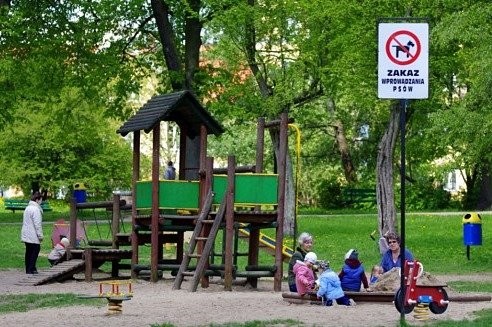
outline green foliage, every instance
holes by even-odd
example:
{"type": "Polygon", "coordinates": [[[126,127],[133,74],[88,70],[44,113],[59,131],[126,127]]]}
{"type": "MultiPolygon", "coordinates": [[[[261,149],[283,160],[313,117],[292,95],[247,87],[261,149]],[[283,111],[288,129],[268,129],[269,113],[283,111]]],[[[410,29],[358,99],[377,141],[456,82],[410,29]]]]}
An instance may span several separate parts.
{"type": "Polygon", "coordinates": [[[54,193],[60,187],[83,181],[93,190],[106,196],[116,187],[129,188],[131,178],[131,146],[115,133],[117,124],[104,119],[102,110],[89,100],[85,100],[79,89],[64,88],[59,96],[53,97],[51,103],[37,102],[35,108],[32,107],[33,103],[19,103],[13,123],[6,128],[0,141],[0,146],[8,150],[0,153],[0,167],[5,173],[0,178],[2,185],[21,185],[25,194],[29,194],[32,181],[38,181],[42,187],[54,193]]]}
{"type": "MultiPolygon", "coordinates": [[[[301,205],[331,205],[330,185],[335,182],[345,185],[334,123],[341,123],[351,159],[357,172],[358,181],[354,187],[374,186],[377,147],[388,120],[388,101],[377,100],[375,91],[377,19],[381,17],[426,17],[430,27],[430,99],[411,102],[407,131],[407,160],[415,172],[413,178],[427,174],[434,176],[433,184],[450,170],[461,169],[467,176],[468,193],[463,197],[463,207],[472,208],[476,203],[481,179],[489,173],[491,160],[490,148],[491,112],[489,95],[492,84],[491,29],[489,22],[492,8],[490,1],[359,1],[304,1],[256,2],[252,5],[228,0],[212,0],[195,3],[184,1],[168,1],[171,32],[181,63],[187,63],[191,40],[186,39],[186,19],[198,17],[203,25],[201,60],[194,82],[194,91],[227,129],[227,134],[211,143],[210,150],[221,166],[228,154],[236,154],[239,163],[250,164],[254,161],[254,130],[251,126],[259,115],[277,119],[280,111],[288,111],[303,132],[298,195],[301,205]],[[363,125],[369,126],[369,138],[361,140],[358,129],[363,125]],[[254,43],[255,57],[250,59],[247,44],[250,39],[254,43]],[[260,77],[266,82],[267,92],[259,86],[260,77]],[[252,72],[252,64],[256,64],[259,71],[252,72]]],[[[0,184],[15,183],[29,191],[31,181],[38,179],[52,190],[81,180],[103,196],[114,187],[127,187],[130,182],[128,149],[111,137],[119,123],[106,118],[126,119],[139,102],[134,100],[159,92],[164,93],[170,90],[170,82],[183,80],[182,71],[167,71],[157,25],[150,2],[131,0],[123,4],[113,1],[68,1],[57,3],[30,1],[14,2],[0,14],[0,88],[0,126],[9,138],[19,138],[24,147],[36,142],[40,150],[32,159],[11,142],[0,141],[0,147],[11,146],[17,152],[0,158],[0,184]],[[151,87],[147,87],[149,74],[156,76],[151,87]]],[[[444,206],[444,194],[436,188],[434,193],[426,182],[409,192],[409,204],[419,208],[444,206]]]]}
{"type": "MultiPolygon", "coordinates": [[[[406,194],[405,202],[407,210],[427,210],[448,209],[451,205],[451,197],[449,192],[445,191],[440,183],[436,183],[431,179],[427,179],[429,180],[417,181],[414,183],[408,183],[405,188],[406,194]]],[[[399,207],[400,197],[398,197],[396,202],[399,207]]],[[[400,190],[396,190],[397,194],[399,194],[400,190]]]]}
{"type": "Polygon", "coordinates": [[[335,182],[331,182],[327,180],[324,180],[320,182],[318,194],[319,194],[319,203],[322,208],[327,209],[338,209],[343,207],[342,189],[341,185],[335,182]]]}

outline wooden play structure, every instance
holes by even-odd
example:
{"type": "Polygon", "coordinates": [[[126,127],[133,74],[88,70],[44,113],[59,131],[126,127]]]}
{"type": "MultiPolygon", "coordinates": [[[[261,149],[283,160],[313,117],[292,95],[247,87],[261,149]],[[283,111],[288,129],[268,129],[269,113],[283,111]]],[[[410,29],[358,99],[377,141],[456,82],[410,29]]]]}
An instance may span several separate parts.
{"type": "MultiPolygon", "coordinates": [[[[78,203],[72,198],[70,209],[70,219],[69,224],[62,219],[55,222],[53,228],[52,242],[58,241],[61,236],[68,237],[70,241],[70,246],[66,252],[66,260],[48,269],[41,269],[37,275],[30,275],[20,280],[17,284],[26,285],[40,285],[55,282],[60,282],[72,278],[75,274],[84,273],[85,281],[93,281],[93,270],[100,267],[107,262],[111,262],[111,276],[114,278],[120,278],[119,273],[122,268],[128,270],[131,268],[130,261],[132,257],[132,252],[130,248],[130,233],[121,233],[122,220],[121,218],[122,212],[129,210],[132,207],[120,199],[120,195],[115,194],[112,201],[90,202],[78,203]],[[109,212],[109,230],[110,228],[109,238],[105,239],[88,239],[84,230],[89,223],[79,219],[83,210],[94,210],[96,209],[109,212]]],[[[94,223],[93,219],[90,223],[94,223]]]]}
{"type": "MultiPolygon", "coordinates": [[[[120,233],[122,222],[121,215],[123,210],[128,210],[132,207],[120,199],[120,195],[114,193],[112,201],[88,202],[77,203],[73,198],[70,207],[70,226],[69,233],[70,246],[67,252],[67,259],[83,259],[85,263],[84,265],[85,281],[92,281],[92,275],[93,269],[98,268],[106,262],[111,262],[111,276],[115,278],[119,277],[119,270],[124,268],[128,269],[131,268],[130,263],[122,263],[123,260],[130,260],[132,256],[131,249],[127,248],[130,246],[130,233],[120,233]],[[109,225],[110,232],[107,239],[86,239],[87,246],[83,247],[77,247],[77,228],[71,228],[78,225],[80,212],[86,210],[92,211],[97,209],[100,209],[110,214],[109,225]]],[[[97,222],[95,219],[92,223],[97,222]]]]}
{"type": "MultiPolygon", "coordinates": [[[[191,276],[190,291],[195,291],[200,281],[203,288],[208,286],[210,276],[220,276],[226,289],[231,290],[234,279],[245,278],[245,282],[256,288],[258,278],[273,277],[275,291],[281,291],[283,263],[291,256],[292,250],[283,244],[283,234],[288,117],[285,113],[277,120],[266,122],[264,118],[258,119],[257,130],[256,162],[249,166],[237,166],[233,155],[228,157],[227,168],[214,168],[214,159],[207,156],[207,139],[209,134],[220,135],[224,131],[188,90],[154,97],[116,131],[123,136],[132,133],[133,147],[133,167],[131,204],[126,204],[116,193],[111,201],[95,202],[82,202],[72,199],[69,226],[64,222],[57,222],[60,235],[68,233],[71,245],[67,251],[67,261],[44,272],[29,281],[32,286],[67,279],[80,272],[85,272],[85,281],[92,281],[92,271],[106,262],[111,262],[111,277],[118,278],[120,269],[130,269],[133,278],[147,274],[152,282],[157,282],[163,271],[170,271],[175,277],[174,288],[179,289],[185,276],[191,276]],[[174,121],[180,128],[179,178],[175,180],[161,180],[159,156],[161,121],[174,121]],[[80,243],[80,219],[85,211],[98,210],[106,213],[111,232],[106,239],[86,239],[82,247],[80,243]],[[276,159],[277,174],[264,173],[264,145],[265,131],[269,128],[277,129],[279,143],[276,159]],[[152,171],[150,180],[140,179],[141,131],[152,132],[152,171]],[[124,210],[131,211],[131,232],[119,231],[122,224],[121,214],[124,210]],[[262,247],[275,257],[271,265],[259,264],[259,251],[262,247]],[[239,253],[238,246],[239,238],[247,241],[247,253],[239,253]],[[150,246],[150,258],[141,258],[141,246],[150,246]],[[239,267],[238,256],[247,256],[245,267],[239,267]],[[185,246],[185,232],[192,234],[188,246],[185,246]],[[169,244],[175,245],[165,258],[164,254],[169,244]],[[221,247],[220,254],[215,249],[216,238],[221,247]],[[260,231],[268,228],[270,237],[260,231]],[[220,262],[214,262],[219,257],[220,262]]],[[[98,221],[94,218],[92,222],[82,222],[83,228],[98,221]]]]}
{"type": "Polygon", "coordinates": [[[283,233],[288,117],[284,113],[278,121],[267,122],[262,118],[258,119],[256,161],[254,166],[236,167],[235,156],[229,156],[227,169],[213,169],[213,158],[207,156],[207,138],[209,134],[220,135],[224,129],[209,115],[189,90],[152,97],[137,113],[121,126],[117,132],[123,136],[133,132],[132,225],[131,239],[132,249],[132,276],[136,277],[140,271],[149,271],[151,281],[156,282],[162,270],[177,270],[174,288],[180,288],[184,276],[193,276],[190,290],[195,291],[200,280],[203,288],[208,286],[208,277],[215,275],[223,277],[225,289],[231,289],[233,278],[244,277],[255,288],[259,277],[274,276],[274,291],[281,291],[283,252],[283,233]],[[174,121],[180,127],[180,152],[179,179],[174,181],[161,180],[159,153],[161,133],[160,121],[174,121]],[[277,159],[278,174],[264,174],[263,169],[264,136],[266,128],[277,128],[279,133],[279,148],[277,159]],[[260,229],[275,228],[275,259],[273,265],[266,267],[258,265],[260,238],[260,229]],[[152,174],[150,180],[140,180],[140,159],[141,153],[140,132],[152,133],[152,174]],[[235,266],[235,243],[239,227],[248,229],[248,263],[244,270],[235,266]],[[223,235],[223,249],[221,264],[211,263],[211,252],[219,229],[223,235]],[[150,243],[150,265],[140,265],[139,246],[150,243]],[[176,258],[164,260],[164,244],[176,244],[176,258]],[[193,232],[189,245],[185,252],[184,232],[193,232]]]}

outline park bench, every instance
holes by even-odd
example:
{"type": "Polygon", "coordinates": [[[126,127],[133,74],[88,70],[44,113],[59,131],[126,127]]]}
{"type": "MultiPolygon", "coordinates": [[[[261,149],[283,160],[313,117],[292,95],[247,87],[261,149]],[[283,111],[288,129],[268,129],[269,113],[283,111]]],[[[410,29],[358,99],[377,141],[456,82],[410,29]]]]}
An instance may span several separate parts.
{"type": "MultiPolygon", "coordinates": [[[[6,199],[5,198],[4,203],[5,210],[12,210],[13,214],[16,210],[19,210],[24,211],[27,206],[29,202],[29,200],[17,199],[6,199]]],[[[47,201],[43,201],[41,204],[43,211],[52,211],[52,209],[47,201]]]]}
{"type": "Polygon", "coordinates": [[[342,199],[345,205],[355,205],[367,203],[370,204],[376,204],[376,193],[375,189],[362,189],[350,188],[346,188],[342,190],[342,199]]]}

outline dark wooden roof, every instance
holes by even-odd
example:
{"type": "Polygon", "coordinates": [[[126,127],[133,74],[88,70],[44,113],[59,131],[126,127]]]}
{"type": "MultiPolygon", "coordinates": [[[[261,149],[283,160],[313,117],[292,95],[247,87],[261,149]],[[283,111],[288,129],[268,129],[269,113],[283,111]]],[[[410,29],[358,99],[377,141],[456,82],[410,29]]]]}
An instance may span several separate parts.
{"type": "Polygon", "coordinates": [[[116,132],[124,136],[131,132],[142,130],[148,133],[161,121],[175,121],[181,129],[185,129],[188,136],[193,137],[200,134],[200,126],[204,125],[207,129],[208,134],[220,135],[225,131],[218,122],[208,113],[191,92],[187,91],[181,91],[173,93],[154,96],[138,110],[136,114],[123,124],[116,132]]]}

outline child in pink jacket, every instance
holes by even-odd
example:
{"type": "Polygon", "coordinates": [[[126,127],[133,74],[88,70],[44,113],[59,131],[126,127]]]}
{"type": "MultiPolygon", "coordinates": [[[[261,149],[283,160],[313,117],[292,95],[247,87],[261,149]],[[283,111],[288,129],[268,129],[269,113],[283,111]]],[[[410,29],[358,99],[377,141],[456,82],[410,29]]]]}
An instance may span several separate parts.
{"type": "Polygon", "coordinates": [[[70,244],[69,240],[67,238],[63,237],[54,247],[48,256],[48,260],[52,266],[56,265],[61,262],[65,260],[66,249],[70,244]]]}
{"type": "Polygon", "coordinates": [[[293,268],[295,276],[296,285],[298,294],[302,296],[310,292],[314,292],[315,284],[315,278],[313,270],[313,266],[317,260],[317,255],[313,252],[308,252],[305,257],[303,261],[297,260],[293,268]]]}

